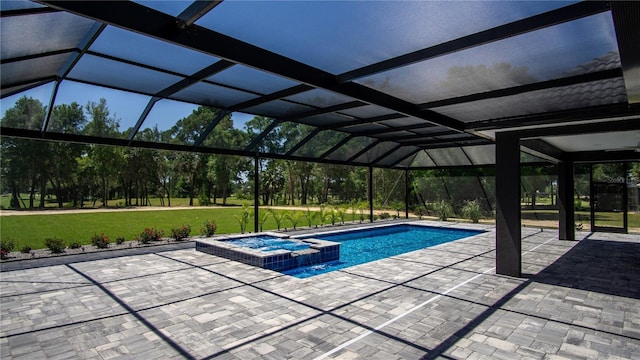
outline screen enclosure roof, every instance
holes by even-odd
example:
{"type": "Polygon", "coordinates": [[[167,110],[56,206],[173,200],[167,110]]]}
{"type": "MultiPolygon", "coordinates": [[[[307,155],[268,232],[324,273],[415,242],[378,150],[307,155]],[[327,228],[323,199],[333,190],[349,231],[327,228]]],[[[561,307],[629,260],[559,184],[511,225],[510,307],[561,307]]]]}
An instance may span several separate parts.
{"type": "Polygon", "coordinates": [[[2,127],[2,135],[107,144],[405,169],[495,165],[495,134],[508,131],[522,139],[523,161],[637,160],[640,139],[640,2],[478,1],[24,1],[1,1],[1,90],[3,114],[21,96],[38,98],[49,109],[61,104],[105,100],[119,123],[120,134],[97,136],[51,127],[50,112],[37,124],[2,127]],[[209,123],[188,139],[172,137],[171,128],[201,105],[215,109],[209,123]],[[226,117],[232,119],[234,128],[246,134],[238,141],[225,141],[215,127],[226,117]],[[152,139],[146,134],[153,129],[168,135],[152,139]],[[260,127],[247,122],[261,115],[260,127]],[[274,140],[274,134],[288,134],[274,140]]]}

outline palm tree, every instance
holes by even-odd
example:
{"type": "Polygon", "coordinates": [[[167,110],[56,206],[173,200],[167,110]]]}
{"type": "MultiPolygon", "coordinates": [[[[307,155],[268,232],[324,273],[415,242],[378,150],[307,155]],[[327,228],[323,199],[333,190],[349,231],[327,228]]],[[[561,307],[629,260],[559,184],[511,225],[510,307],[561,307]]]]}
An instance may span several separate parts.
{"type": "Polygon", "coordinates": [[[243,204],[242,209],[240,216],[236,215],[234,215],[240,226],[241,233],[245,233],[247,225],[248,225],[250,216],[250,212],[249,205],[245,204],[243,204]]]}
{"type": "Polygon", "coordinates": [[[284,219],[286,215],[286,213],[281,212],[277,212],[272,209],[269,209],[268,212],[270,212],[273,217],[275,222],[276,222],[277,230],[279,231],[281,227],[282,222],[284,219]]]}
{"type": "Polygon", "coordinates": [[[285,216],[291,223],[294,230],[296,230],[297,225],[301,218],[306,217],[308,216],[301,212],[298,212],[294,210],[290,213],[286,214],[285,216]]]}

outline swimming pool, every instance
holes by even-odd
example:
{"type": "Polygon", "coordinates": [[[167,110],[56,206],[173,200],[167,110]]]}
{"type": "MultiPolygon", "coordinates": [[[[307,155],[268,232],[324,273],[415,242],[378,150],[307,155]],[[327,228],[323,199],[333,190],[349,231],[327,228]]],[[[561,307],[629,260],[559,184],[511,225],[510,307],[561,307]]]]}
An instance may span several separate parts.
{"type": "Polygon", "coordinates": [[[307,236],[301,237],[325,240],[340,243],[340,260],[283,271],[282,273],[300,278],[305,278],[369,262],[421,249],[479,234],[484,231],[475,230],[442,228],[418,225],[403,224],[388,226],[307,236]]]}

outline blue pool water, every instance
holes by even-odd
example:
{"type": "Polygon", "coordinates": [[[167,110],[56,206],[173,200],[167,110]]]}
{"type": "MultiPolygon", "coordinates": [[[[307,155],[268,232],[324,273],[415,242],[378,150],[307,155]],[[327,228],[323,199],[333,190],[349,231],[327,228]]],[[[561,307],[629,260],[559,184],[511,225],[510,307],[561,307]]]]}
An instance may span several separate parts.
{"type": "Polygon", "coordinates": [[[229,240],[226,240],[227,243],[235,245],[268,252],[282,249],[293,251],[301,250],[309,248],[309,244],[289,240],[267,235],[261,235],[257,236],[252,236],[229,240]]]}
{"type": "Polygon", "coordinates": [[[301,267],[283,272],[286,274],[300,278],[305,278],[316,275],[401,254],[471,236],[479,234],[484,231],[440,228],[412,225],[394,225],[391,226],[321,235],[314,235],[309,238],[340,242],[340,260],[307,267],[301,267]]]}

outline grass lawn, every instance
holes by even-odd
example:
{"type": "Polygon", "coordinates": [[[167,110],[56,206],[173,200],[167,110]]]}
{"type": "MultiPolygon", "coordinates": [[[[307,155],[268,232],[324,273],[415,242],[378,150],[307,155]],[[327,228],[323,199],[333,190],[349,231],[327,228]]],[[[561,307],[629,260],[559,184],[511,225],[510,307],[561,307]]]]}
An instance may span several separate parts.
{"type": "MultiPolygon", "coordinates": [[[[558,221],[558,210],[530,210],[522,209],[522,218],[532,220],[549,220],[558,221]]],[[[622,213],[597,213],[597,224],[601,226],[620,226],[622,222],[622,213]]],[[[640,213],[628,212],[628,228],[640,228],[640,213]]],[[[590,222],[590,211],[575,211],[575,219],[576,223],[589,224],[590,222]]]]}
{"type": "MultiPolygon", "coordinates": [[[[214,220],[218,226],[217,234],[234,233],[240,233],[240,225],[235,216],[239,217],[243,210],[237,206],[228,208],[191,209],[152,211],[93,212],[89,213],[28,215],[22,216],[0,216],[0,236],[2,240],[13,240],[17,250],[27,244],[34,249],[45,248],[44,239],[54,237],[63,239],[67,245],[72,241],[76,241],[82,244],[90,244],[92,235],[104,233],[112,241],[121,236],[128,240],[132,240],[146,228],[153,227],[164,231],[165,238],[171,236],[171,229],[184,225],[191,225],[191,235],[198,235],[206,220],[214,220]]],[[[273,216],[268,216],[262,230],[273,230],[277,228],[273,216]]],[[[293,228],[291,223],[286,219],[281,222],[281,227],[293,228]]],[[[306,218],[302,218],[296,226],[301,227],[308,225],[306,218]]],[[[253,217],[251,217],[247,227],[247,231],[253,231],[253,217]]],[[[291,213],[285,210],[276,210],[276,214],[291,213]]],[[[313,224],[319,224],[319,220],[314,220],[313,224]]],[[[297,211],[302,214],[307,211],[297,211]]]]}

